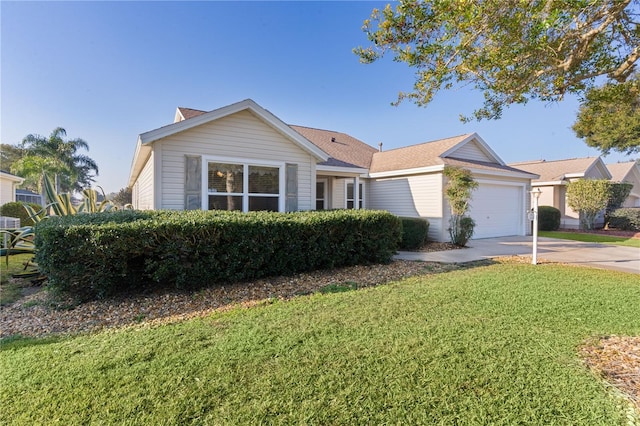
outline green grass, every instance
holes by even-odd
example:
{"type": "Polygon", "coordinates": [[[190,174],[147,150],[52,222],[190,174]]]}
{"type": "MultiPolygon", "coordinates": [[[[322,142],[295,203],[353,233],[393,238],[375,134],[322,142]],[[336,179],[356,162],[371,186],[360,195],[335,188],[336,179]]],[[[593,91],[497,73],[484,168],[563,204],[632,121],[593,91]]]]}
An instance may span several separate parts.
{"type": "Polygon", "coordinates": [[[8,257],[9,262],[7,267],[7,257],[0,257],[0,306],[4,306],[14,302],[16,300],[22,296],[22,287],[24,283],[20,282],[8,282],[11,275],[23,272],[24,268],[24,263],[30,260],[34,256],[30,254],[22,254],[18,255],[13,255],[8,257]]]}
{"type": "Polygon", "coordinates": [[[0,354],[0,403],[3,421],[15,424],[325,424],[348,425],[355,424],[628,425],[626,408],[607,386],[583,366],[577,352],[584,341],[606,335],[640,335],[640,287],[636,275],[557,265],[497,264],[411,279],[390,285],[335,294],[317,294],[249,309],[240,308],[199,319],[151,328],[142,326],[122,330],[47,340],[14,340],[3,343],[0,354]]]}
{"type": "Polygon", "coordinates": [[[599,243],[635,247],[640,248],[640,239],[594,234],[551,231],[539,231],[539,236],[544,237],[570,240],[586,242],[599,243]]]}

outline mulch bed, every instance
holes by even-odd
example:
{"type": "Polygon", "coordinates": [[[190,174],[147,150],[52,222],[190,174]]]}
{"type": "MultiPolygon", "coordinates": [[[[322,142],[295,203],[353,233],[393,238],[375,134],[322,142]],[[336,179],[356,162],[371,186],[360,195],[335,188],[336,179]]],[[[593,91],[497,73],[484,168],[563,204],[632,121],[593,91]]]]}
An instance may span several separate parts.
{"type": "Polygon", "coordinates": [[[587,365],[597,374],[617,388],[639,411],[640,417],[640,336],[607,336],[594,343],[584,346],[581,351],[587,365]]]}
{"type": "Polygon", "coordinates": [[[466,266],[428,262],[394,261],[387,265],[356,266],[299,274],[287,277],[276,277],[212,287],[190,292],[181,292],[167,290],[144,294],[132,294],[110,299],[87,302],[80,304],[70,299],[55,299],[46,291],[39,291],[25,296],[0,310],[0,338],[15,335],[37,337],[58,334],[69,334],[81,332],[90,332],[144,323],[167,323],[210,314],[215,311],[228,309],[239,305],[252,306],[273,298],[285,300],[298,296],[318,292],[329,285],[346,284],[360,288],[374,286],[420,274],[435,273],[464,268],[466,266]]]}

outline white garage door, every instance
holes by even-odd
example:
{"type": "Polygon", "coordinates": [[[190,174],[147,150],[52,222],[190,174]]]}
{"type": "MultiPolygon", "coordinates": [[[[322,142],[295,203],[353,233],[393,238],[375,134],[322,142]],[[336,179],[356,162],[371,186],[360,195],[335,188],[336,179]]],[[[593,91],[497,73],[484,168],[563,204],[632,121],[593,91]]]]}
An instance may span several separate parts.
{"type": "Polygon", "coordinates": [[[473,239],[517,235],[522,234],[523,227],[522,224],[525,215],[523,202],[522,187],[496,184],[480,183],[479,186],[472,194],[471,206],[469,214],[474,220],[476,224],[473,239]]]}

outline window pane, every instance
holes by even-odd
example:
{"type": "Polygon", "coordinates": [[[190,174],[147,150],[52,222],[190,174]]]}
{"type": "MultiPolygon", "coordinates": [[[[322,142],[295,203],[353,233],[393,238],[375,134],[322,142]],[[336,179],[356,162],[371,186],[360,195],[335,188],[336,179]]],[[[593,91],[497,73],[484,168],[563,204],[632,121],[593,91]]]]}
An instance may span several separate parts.
{"type": "Polygon", "coordinates": [[[348,183],[347,186],[347,194],[346,198],[352,200],[354,197],[354,187],[353,183],[348,183]]]}
{"type": "Polygon", "coordinates": [[[242,211],[242,196],[235,196],[213,195],[209,195],[209,210],[237,210],[242,211]]]}
{"type": "Polygon", "coordinates": [[[249,193],[270,194],[279,194],[279,169],[271,167],[249,166],[249,193]]]}
{"type": "Polygon", "coordinates": [[[354,207],[354,205],[353,200],[348,200],[347,203],[347,209],[353,209],[354,207]]]}
{"type": "Polygon", "coordinates": [[[236,193],[243,193],[243,165],[219,163],[208,163],[208,186],[209,192],[236,193]]]}
{"type": "Polygon", "coordinates": [[[325,182],[316,182],[316,210],[323,210],[325,205],[325,182]]]}
{"type": "Polygon", "coordinates": [[[249,211],[271,211],[278,212],[278,197],[249,197],[249,211]]]}

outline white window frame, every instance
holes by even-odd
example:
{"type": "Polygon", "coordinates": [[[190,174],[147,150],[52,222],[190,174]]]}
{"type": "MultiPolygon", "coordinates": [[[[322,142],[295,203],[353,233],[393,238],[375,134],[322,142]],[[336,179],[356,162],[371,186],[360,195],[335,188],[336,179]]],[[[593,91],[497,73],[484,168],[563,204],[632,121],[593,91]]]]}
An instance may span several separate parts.
{"type": "Polygon", "coordinates": [[[328,190],[329,180],[326,178],[320,178],[322,179],[317,179],[316,183],[323,183],[324,190],[324,194],[317,194],[316,192],[314,207],[315,209],[317,205],[317,203],[321,198],[323,202],[323,209],[328,209],[328,190]],[[318,195],[322,195],[321,197],[318,195]]]}
{"type": "Polygon", "coordinates": [[[209,192],[208,171],[209,163],[213,163],[234,164],[243,166],[243,189],[242,193],[225,193],[225,195],[238,196],[242,196],[242,212],[249,212],[249,197],[275,197],[275,194],[266,195],[260,194],[249,194],[249,166],[278,168],[279,172],[279,191],[277,195],[278,201],[278,212],[285,212],[286,186],[286,182],[285,178],[286,166],[285,162],[279,162],[264,160],[258,160],[243,158],[224,157],[202,156],[202,162],[202,210],[209,210],[209,195],[220,195],[220,193],[214,192],[209,192]]]}
{"type": "MultiPolygon", "coordinates": [[[[355,189],[355,184],[354,180],[349,179],[345,180],[344,191],[344,208],[348,210],[348,201],[354,201],[354,209],[366,209],[365,196],[365,181],[357,179],[357,183],[362,187],[359,191],[359,201],[361,201],[362,206],[356,207],[357,205],[353,199],[348,198],[348,185],[354,185],[354,191],[355,189]]],[[[354,195],[355,197],[355,190],[354,195]]]]}

